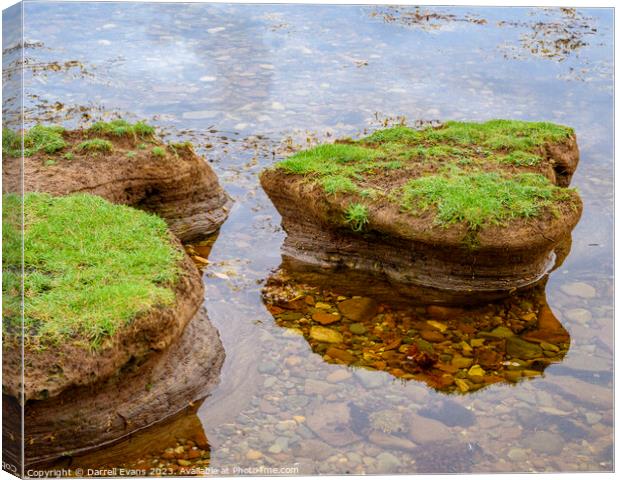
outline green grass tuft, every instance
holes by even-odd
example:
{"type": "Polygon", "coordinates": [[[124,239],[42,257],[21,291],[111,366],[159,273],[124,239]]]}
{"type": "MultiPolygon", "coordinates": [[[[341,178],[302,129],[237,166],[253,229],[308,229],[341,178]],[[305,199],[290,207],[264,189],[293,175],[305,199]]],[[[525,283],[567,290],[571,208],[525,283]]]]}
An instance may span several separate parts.
{"type": "Polygon", "coordinates": [[[21,307],[22,291],[21,287],[22,255],[22,200],[20,195],[4,195],[2,205],[2,295],[3,301],[2,305],[3,323],[4,331],[17,333],[21,328],[21,307]]]}
{"type": "MultiPolygon", "coordinates": [[[[31,156],[41,151],[50,154],[54,153],[68,146],[63,137],[64,128],[59,126],[48,126],[36,125],[26,132],[23,139],[24,143],[24,156],[31,156]]],[[[5,128],[3,130],[3,154],[12,157],[21,157],[21,137],[17,133],[5,128]]]]}
{"type": "Polygon", "coordinates": [[[76,148],[81,151],[100,152],[112,152],[112,143],[108,140],[96,138],[97,139],[92,139],[81,142],[76,148]]]}
{"type": "Polygon", "coordinates": [[[137,137],[146,138],[152,136],[155,132],[155,128],[142,121],[132,124],[122,119],[118,119],[107,122],[100,121],[93,124],[88,130],[89,133],[100,135],[108,135],[120,137],[137,137]]]}
{"type": "Polygon", "coordinates": [[[284,170],[288,173],[305,175],[310,174],[328,175],[338,173],[349,164],[353,171],[369,167],[367,165],[380,155],[376,150],[347,144],[326,144],[308,150],[302,151],[293,155],[278,163],[277,167],[284,170]]]}
{"type": "Polygon", "coordinates": [[[348,177],[341,175],[329,175],[324,177],[319,181],[326,193],[330,194],[343,193],[350,193],[355,192],[359,189],[352,180],[348,177]]]}
{"type": "Polygon", "coordinates": [[[420,131],[415,130],[409,127],[403,126],[394,127],[376,131],[372,134],[361,139],[358,143],[367,144],[395,143],[404,144],[416,143],[420,141],[421,137],[420,131]]]}
{"type": "MultiPolygon", "coordinates": [[[[171,245],[166,223],[156,216],[129,207],[112,204],[97,196],[80,194],[58,197],[37,193],[27,193],[24,197],[25,224],[24,235],[25,296],[24,319],[28,341],[44,346],[70,341],[87,341],[93,347],[97,347],[103,340],[130,323],[141,313],[159,305],[170,305],[174,300],[174,293],[171,287],[178,277],[178,263],[182,257],[182,252],[171,245]]],[[[20,211],[21,198],[16,195],[3,195],[3,257],[8,265],[19,265],[21,250],[19,225],[11,216],[11,212],[20,211]]],[[[15,292],[19,271],[4,270],[3,285],[7,292],[15,292]]],[[[5,324],[5,330],[19,321],[19,309],[11,304],[8,311],[14,313],[5,324]]]]}
{"type": "Polygon", "coordinates": [[[152,155],[156,157],[161,158],[165,157],[165,150],[163,147],[157,146],[152,149],[152,155]]]}
{"type": "Polygon", "coordinates": [[[472,231],[486,225],[500,225],[509,219],[520,218],[531,218],[539,214],[542,208],[551,207],[556,203],[570,198],[570,190],[554,186],[547,178],[539,174],[523,173],[507,178],[496,172],[483,172],[479,171],[467,172],[454,168],[448,173],[426,176],[411,180],[402,188],[401,205],[404,210],[415,214],[423,212],[432,207],[436,208],[436,223],[446,225],[464,221],[472,231]]]}
{"type": "Polygon", "coordinates": [[[16,157],[21,157],[21,137],[19,134],[8,128],[3,128],[2,133],[2,149],[3,155],[7,156],[16,157]]]}
{"type": "Polygon", "coordinates": [[[62,133],[64,132],[64,128],[59,126],[48,126],[36,125],[26,132],[24,139],[24,156],[30,156],[37,152],[42,151],[46,153],[51,154],[66,147],[66,143],[63,138],[62,133]]]}
{"type": "Polygon", "coordinates": [[[459,145],[476,145],[483,146],[497,150],[528,150],[548,142],[556,142],[566,139],[575,132],[571,128],[546,122],[530,122],[511,120],[493,120],[482,123],[449,121],[445,123],[442,128],[427,128],[420,132],[422,139],[428,141],[454,144],[459,145]]]}
{"type": "Polygon", "coordinates": [[[398,160],[385,160],[385,153],[377,149],[362,147],[358,145],[344,144],[326,144],[293,155],[278,163],[275,167],[283,170],[289,174],[303,175],[315,178],[327,194],[332,194],[345,192],[352,193],[359,190],[354,180],[360,180],[363,173],[374,172],[379,169],[397,169],[402,167],[402,162],[398,160]]]}
{"type": "Polygon", "coordinates": [[[369,221],[368,215],[368,211],[367,207],[361,204],[357,203],[351,203],[345,211],[345,220],[350,226],[354,231],[358,232],[362,231],[369,221]]]}
{"type": "Polygon", "coordinates": [[[143,121],[137,121],[133,126],[134,131],[138,136],[143,137],[143,138],[152,136],[155,132],[155,128],[147,124],[143,121]]]}
{"type": "Polygon", "coordinates": [[[498,161],[511,164],[518,166],[534,166],[539,165],[542,159],[538,154],[526,152],[519,150],[511,152],[507,155],[498,157],[498,161]]]}

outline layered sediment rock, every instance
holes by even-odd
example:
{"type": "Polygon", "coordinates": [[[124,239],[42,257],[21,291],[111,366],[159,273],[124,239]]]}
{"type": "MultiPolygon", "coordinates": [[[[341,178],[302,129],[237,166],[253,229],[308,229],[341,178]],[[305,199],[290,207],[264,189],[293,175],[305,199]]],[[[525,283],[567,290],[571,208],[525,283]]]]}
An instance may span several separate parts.
{"type": "MultiPolygon", "coordinates": [[[[225,355],[217,330],[210,322],[204,309],[200,308],[192,317],[179,338],[167,349],[153,352],[140,359],[132,360],[112,376],[87,386],[70,388],[53,397],[27,402],[24,412],[25,438],[25,466],[45,465],[62,456],[69,457],[114,443],[141,429],[148,427],[202,399],[217,385],[225,355]]],[[[12,405],[13,410],[18,411],[14,396],[5,396],[5,401],[12,405]]]]}
{"type": "MultiPolygon", "coordinates": [[[[154,309],[142,315],[129,326],[116,333],[101,351],[90,351],[65,345],[61,348],[39,352],[26,349],[24,426],[25,430],[25,466],[44,465],[62,456],[71,456],[115,442],[138,430],[145,428],[175,414],[193,402],[202,399],[217,385],[225,354],[218,332],[210,322],[202,304],[204,289],[195,267],[186,256],[182,264],[183,272],[175,290],[177,300],[171,307],[154,309]]],[[[5,432],[18,427],[19,413],[19,376],[19,369],[5,368],[3,382],[4,392],[5,432]]],[[[5,348],[4,361],[11,365],[19,365],[21,352],[5,348]]],[[[9,458],[13,453],[15,464],[19,463],[18,451],[8,451],[9,458]]]]}
{"type": "Polygon", "coordinates": [[[261,173],[261,184],[282,216],[282,225],[287,234],[282,250],[283,267],[303,282],[330,285],[344,293],[366,295],[389,301],[448,304],[475,304],[502,298],[519,289],[531,287],[543,278],[554,263],[554,251],[567,237],[580,218],[582,205],[576,192],[567,188],[580,156],[572,129],[551,124],[499,120],[480,124],[455,122],[421,131],[400,127],[380,131],[358,141],[346,140],[298,153],[261,173]]]}
{"type": "MultiPolygon", "coordinates": [[[[112,202],[133,206],[159,215],[167,222],[172,232],[184,242],[205,236],[216,231],[227,217],[232,201],[219,184],[217,177],[208,164],[194,152],[190,144],[164,144],[150,132],[143,135],[106,128],[59,132],[64,145],[49,153],[43,148],[39,150],[34,149],[23,160],[23,191],[45,192],[54,195],[65,195],[77,192],[98,195],[112,202]],[[93,140],[102,140],[109,143],[85,143],[93,140]]],[[[5,154],[3,165],[3,189],[4,193],[20,191],[20,171],[22,158],[5,154]]]]}

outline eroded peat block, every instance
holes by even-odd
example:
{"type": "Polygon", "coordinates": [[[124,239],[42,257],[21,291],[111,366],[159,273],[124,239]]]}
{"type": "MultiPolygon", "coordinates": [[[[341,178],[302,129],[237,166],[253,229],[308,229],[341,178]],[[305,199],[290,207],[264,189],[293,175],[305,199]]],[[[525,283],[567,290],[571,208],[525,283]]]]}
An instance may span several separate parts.
{"type": "Polygon", "coordinates": [[[206,161],[195,153],[190,143],[163,143],[155,134],[154,128],[142,122],[131,124],[121,119],[108,122],[97,122],[88,128],[69,131],[59,126],[36,125],[24,133],[23,166],[21,155],[21,136],[7,129],[3,130],[3,191],[7,193],[20,191],[20,169],[23,169],[24,191],[46,192],[55,195],[65,195],[76,192],[89,193],[100,196],[111,202],[128,205],[157,214],[165,220],[174,234],[184,242],[204,237],[216,231],[227,217],[232,201],[219,184],[217,177],[206,161]]]}
{"type": "Polygon", "coordinates": [[[401,126],[380,130],[358,140],[345,139],[294,154],[261,172],[261,184],[282,216],[282,225],[287,234],[283,247],[283,267],[303,282],[331,285],[343,292],[393,301],[447,304],[476,304],[502,298],[517,290],[534,286],[553,267],[556,247],[564,243],[579,219],[582,211],[581,199],[574,189],[567,188],[578,163],[579,154],[574,131],[568,127],[542,122],[493,120],[484,123],[452,122],[419,130],[401,126]]]}
{"type": "MultiPolygon", "coordinates": [[[[22,197],[15,194],[3,194],[3,382],[4,408],[13,413],[3,425],[3,435],[19,432],[22,407],[24,418],[25,466],[43,465],[62,456],[69,456],[108,444],[172,415],[205,396],[218,382],[225,354],[217,330],[209,321],[203,306],[204,288],[199,272],[162,218],[130,207],[112,204],[100,197],[88,194],[74,194],[57,197],[41,193],[26,193],[23,198],[24,226],[22,235],[21,215],[22,197]],[[22,312],[22,280],[24,300],[22,312]]],[[[20,452],[8,449],[7,457],[20,463],[20,452]]]]}

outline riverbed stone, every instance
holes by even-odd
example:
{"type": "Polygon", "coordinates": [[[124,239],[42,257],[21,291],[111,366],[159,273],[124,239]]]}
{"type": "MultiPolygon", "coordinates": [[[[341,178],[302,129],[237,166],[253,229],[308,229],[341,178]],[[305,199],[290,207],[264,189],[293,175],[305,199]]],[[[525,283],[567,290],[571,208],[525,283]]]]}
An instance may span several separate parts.
{"type": "Polygon", "coordinates": [[[563,449],[565,442],[561,436],[551,432],[540,430],[526,437],[523,444],[537,452],[552,455],[558,455],[563,449]]]}
{"type": "Polygon", "coordinates": [[[591,425],[593,425],[597,423],[602,419],[602,415],[599,414],[594,412],[587,412],[585,415],[587,423],[591,425]]]}
{"type": "Polygon", "coordinates": [[[326,378],[327,381],[331,383],[337,383],[348,380],[352,377],[352,374],[347,370],[337,370],[337,371],[330,373],[326,378]]]}
{"type": "Polygon", "coordinates": [[[523,462],[527,460],[529,455],[528,450],[521,448],[516,448],[516,447],[510,449],[507,455],[510,460],[517,462],[523,462]]]}
{"type": "Polygon", "coordinates": [[[328,325],[340,321],[341,317],[340,313],[330,313],[323,311],[317,311],[312,315],[312,319],[322,325],[328,325]]]}
{"type": "Polygon", "coordinates": [[[502,338],[506,338],[511,337],[515,335],[513,331],[507,327],[502,325],[497,327],[489,332],[481,332],[479,336],[485,337],[502,338]]]}
{"type": "Polygon", "coordinates": [[[324,441],[333,446],[338,447],[344,446],[359,440],[359,437],[352,431],[350,426],[351,416],[348,404],[341,401],[337,403],[331,402],[315,404],[306,416],[307,420],[306,424],[318,436],[324,441]]]}
{"type": "Polygon", "coordinates": [[[524,359],[530,359],[537,358],[542,356],[542,349],[536,344],[524,340],[517,336],[507,338],[506,343],[506,352],[513,357],[524,359]]]}
{"type": "Polygon", "coordinates": [[[380,387],[384,384],[384,380],[380,372],[358,368],[354,370],[354,374],[363,385],[367,388],[372,389],[380,387]]]}
{"type": "Polygon", "coordinates": [[[587,310],[583,308],[576,308],[565,311],[565,317],[567,320],[576,322],[582,324],[586,324],[592,320],[592,314],[587,310]]]}
{"type": "Polygon", "coordinates": [[[333,329],[325,327],[317,326],[312,326],[310,330],[310,337],[315,340],[322,342],[331,343],[342,343],[343,338],[341,333],[333,329]]]}
{"type": "Polygon", "coordinates": [[[411,440],[398,436],[389,434],[375,430],[368,434],[368,439],[375,444],[385,448],[395,449],[402,450],[412,450],[417,446],[411,440]]]}
{"type": "Polygon", "coordinates": [[[305,383],[304,390],[305,395],[321,395],[325,396],[330,394],[337,390],[337,388],[334,384],[318,380],[311,379],[307,379],[305,383]]]}
{"type": "Polygon", "coordinates": [[[350,332],[356,335],[362,335],[366,333],[367,329],[365,325],[361,323],[353,323],[349,325],[349,328],[350,332]]]}
{"type": "Polygon", "coordinates": [[[596,295],[596,289],[592,286],[586,283],[582,282],[574,282],[572,283],[565,284],[561,286],[561,291],[570,296],[583,298],[588,299],[594,298],[596,295]]]}
{"type": "Polygon", "coordinates": [[[361,322],[368,321],[376,315],[378,310],[378,305],[376,301],[370,298],[362,297],[355,297],[338,303],[338,308],[341,314],[350,319],[357,322],[361,322]]]}
{"type": "Polygon", "coordinates": [[[436,420],[428,418],[415,414],[411,414],[409,425],[409,436],[416,444],[422,444],[445,441],[452,437],[450,430],[442,423],[436,420]]]}
{"type": "Polygon", "coordinates": [[[425,340],[436,343],[437,342],[441,342],[445,340],[445,336],[443,334],[436,330],[423,330],[420,332],[420,336],[425,340]]]}
{"type": "Polygon", "coordinates": [[[389,473],[394,469],[400,466],[401,464],[400,460],[390,453],[388,452],[381,452],[377,457],[377,469],[382,473],[389,473]]]}
{"type": "Polygon", "coordinates": [[[258,366],[258,370],[260,373],[267,374],[276,372],[278,369],[278,365],[273,361],[267,360],[267,361],[260,362],[258,366]]]}
{"type": "Polygon", "coordinates": [[[345,350],[340,349],[333,347],[331,347],[326,350],[325,354],[331,357],[331,358],[340,360],[346,363],[352,363],[356,358],[354,355],[345,350]]]}

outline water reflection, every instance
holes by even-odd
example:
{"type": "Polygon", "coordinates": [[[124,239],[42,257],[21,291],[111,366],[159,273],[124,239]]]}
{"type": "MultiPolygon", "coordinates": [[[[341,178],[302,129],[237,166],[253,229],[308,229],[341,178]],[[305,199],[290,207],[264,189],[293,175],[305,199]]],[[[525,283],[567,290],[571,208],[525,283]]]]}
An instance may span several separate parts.
{"type": "Polygon", "coordinates": [[[374,370],[386,371],[400,379],[421,381],[437,391],[449,393],[462,393],[473,392],[497,382],[516,382],[541,375],[550,364],[561,362],[570,347],[570,335],[556,317],[546,301],[544,285],[540,285],[528,292],[516,294],[506,300],[475,308],[451,308],[431,305],[426,307],[397,307],[378,303],[371,298],[343,296],[318,286],[297,283],[288,276],[286,271],[280,270],[269,279],[263,293],[266,306],[274,317],[277,325],[303,335],[313,351],[329,363],[342,364],[365,369],[369,373],[374,370]]]}
{"type": "Polygon", "coordinates": [[[63,457],[50,468],[57,469],[82,469],[88,476],[103,477],[111,476],[106,471],[116,469],[115,476],[176,475],[189,475],[193,470],[208,468],[210,461],[210,446],[203,427],[196,413],[204,400],[200,400],[175,416],[128,437],[105,449],[84,455],[63,457]],[[127,473],[121,473],[122,468],[127,473]]]}

